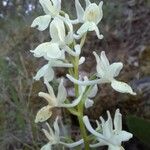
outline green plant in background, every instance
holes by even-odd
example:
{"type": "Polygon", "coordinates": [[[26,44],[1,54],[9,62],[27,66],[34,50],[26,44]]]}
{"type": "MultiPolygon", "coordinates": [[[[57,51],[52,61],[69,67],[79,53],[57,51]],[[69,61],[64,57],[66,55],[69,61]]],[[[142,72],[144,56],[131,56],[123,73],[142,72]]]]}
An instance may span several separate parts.
{"type": "Polygon", "coordinates": [[[121,146],[122,142],[127,141],[132,138],[132,134],[123,130],[122,129],[122,116],[119,109],[116,110],[114,120],[112,118],[109,111],[107,111],[108,118],[106,121],[100,116],[100,122],[96,120],[97,126],[95,130],[91,125],[88,116],[84,115],[84,109],[87,109],[93,106],[94,101],[92,99],[96,94],[98,90],[97,86],[106,83],[110,83],[112,88],[117,91],[123,93],[128,93],[132,95],[136,95],[128,84],[117,80],[116,79],[124,65],[120,62],[110,63],[104,51],[101,52],[100,57],[93,51],[97,64],[96,69],[97,73],[89,77],[83,76],[79,74],[79,65],[83,64],[86,58],[80,56],[82,49],[86,39],[87,33],[94,30],[99,40],[103,38],[103,36],[98,29],[98,25],[101,21],[103,16],[103,12],[102,8],[103,4],[102,0],[98,5],[96,3],[92,3],[88,0],[85,0],[86,4],[85,10],[81,5],[78,0],[75,0],[75,6],[77,14],[77,19],[71,20],[68,14],[61,10],[61,0],[39,0],[40,3],[45,13],[45,15],[40,16],[35,19],[30,27],[37,27],[38,30],[43,31],[48,28],[50,33],[51,40],[47,42],[41,44],[31,51],[35,57],[40,58],[44,58],[47,62],[37,73],[34,78],[36,80],[44,79],[44,83],[47,87],[48,93],[39,92],[39,96],[43,98],[47,101],[47,105],[41,108],[37,113],[35,120],[36,123],[42,123],[50,119],[53,113],[53,108],[58,108],[62,107],[67,109],[72,115],[76,116],[79,122],[81,137],[78,141],[73,141],[70,136],[61,135],[59,123],[61,119],[60,120],[60,116],[57,116],[51,128],[47,122],[47,129],[42,129],[49,142],[40,149],[43,150],[49,150],[58,146],[58,145],[62,145],[62,149],[65,147],[76,149],[83,149],[88,150],[92,148],[103,146],[108,146],[108,150],[121,150],[125,149],[121,146]],[[64,85],[64,79],[62,78],[57,80],[59,83],[57,97],[54,92],[53,88],[50,83],[55,77],[54,68],[59,67],[68,68],[68,73],[66,76],[69,80],[73,82],[74,86],[75,96],[74,100],[70,101],[67,97],[67,91],[64,85]],[[74,25],[81,24],[80,28],[74,31],[74,25]],[[89,135],[88,130],[90,133],[89,135]]]}
{"type": "Polygon", "coordinates": [[[150,137],[149,139],[150,131],[150,121],[146,120],[145,119],[134,116],[130,115],[132,116],[129,116],[126,118],[127,124],[129,128],[130,131],[138,138],[148,146],[150,147],[150,137]]]}

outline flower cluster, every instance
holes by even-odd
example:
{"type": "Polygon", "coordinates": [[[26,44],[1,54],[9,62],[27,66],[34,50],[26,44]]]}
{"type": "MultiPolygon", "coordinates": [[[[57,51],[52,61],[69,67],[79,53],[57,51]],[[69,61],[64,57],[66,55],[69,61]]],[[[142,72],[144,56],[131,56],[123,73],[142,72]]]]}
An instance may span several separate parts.
{"type": "Polygon", "coordinates": [[[48,120],[51,116],[53,112],[53,108],[65,108],[69,110],[71,114],[75,115],[78,118],[80,127],[81,135],[81,140],[74,142],[69,142],[65,136],[61,136],[59,124],[60,117],[56,117],[52,128],[48,123],[46,123],[48,130],[44,129],[43,130],[44,133],[49,142],[40,149],[43,150],[52,150],[53,145],[60,144],[64,146],[64,147],[73,148],[77,146],[84,146],[85,150],[89,150],[91,148],[107,145],[109,150],[122,150],[123,148],[121,145],[122,142],[127,141],[132,138],[132,134],[122,130],[122,115],[117,108],[114,119],[114,125],[109,111],[107,111],[108,117],[107,121],[100,117],[101,122],[97,122],[98,128],[94,129],[91,125],[88,116],[84,116],[84,109],[88,109],[88,108],[93,106],[94,102],[91,98],[95,97],[97,93],[98,89],[98,84],[110,83],[112,88],[116,91],[123,93],[128,93],[134,95],[136,95],[128,84],[115,79],[119,74],[124,65],[120,62],[118,62],[110,64],[110,63],[104,51],[102,51],[99,58],[98,53],[93,52],[97,63],[96,68],[96,74],[90,77],[84,76],[80,76],[79,73],[78,66],[84,63],[85,57],[80,56],[82,47],[86,38],[88,32],[95,31],[95,32],[99,40],[103,38],[103,36],[98,29],[98,25],[103,17],[103,12],[102,8],[103,4],[103,0],[97,5],[96,3],[92,3],[88,0],[85,0],[86,5],[85,10],[80,4],[79,0],[75,0],[75,6],[77,15],[77,19],[71,20],[68,14],[61,10],[61,0],[39,0],[45,14],[45,15],[37,17],[32,23],[31,27],[37,27],[38,30],[43,31],[49,27],[49,33],[52,40],[42,43],[34,49],[30,50],[33,55],[38,58],[43,57],[47,62],[37,73],[34,77],[35,80],[40,80],[42,77],[49,93],[39,92],[39,96],[43,98],[47,101],[47,105],[43,107],[38,111],[35,119],[35,123],[44,122],[48,120]],[[74,84],[75,96],[74,100],[70,101],[67,97],[67,91],[64,85],[64,80],[62,77],[60,80],[56,96],[50,82],[55,78],[54,68],[58,67],[68,68],[69,72],[66,76],[74,84]],[[81,25],[77,31],[74,31],[73,25],[81,23],[81,25]],[[86,133],[87,129],[91,134],[86,133]]]}

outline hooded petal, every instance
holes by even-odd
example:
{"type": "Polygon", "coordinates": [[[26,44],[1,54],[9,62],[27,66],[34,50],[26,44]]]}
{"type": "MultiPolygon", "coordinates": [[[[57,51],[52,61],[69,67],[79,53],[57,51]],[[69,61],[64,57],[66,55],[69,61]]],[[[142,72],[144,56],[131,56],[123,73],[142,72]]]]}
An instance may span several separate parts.
{"type": "Polygon", "coordinates": [[[118,76],[120,72],[123,67],[123,63],[119,62],[118,63],[114,63],[109,66],[110,73],[113,77],[117,77],[118,76]]]}
{"type": "Polygon", "coordinates": [[[60,19],[58,17],[54,18],[55,19],[51,22],[50,27],[50,35],[52,39],[52,41],[57,43],[58,42],[64,42],[65,40],[65,29],[64,22],[60,19]]]}
{"type": "Polygon", "coordinates": [[[42,108],[38,111],[35,119],[35,123],[42,122],[43,122],[50,118],[52,114],[51,107],[52,109],[52,107],[48,105],[42,108]]]}
{"type": "Polygon", "coordinates": [[[66,101],[67,93],[66,89],[63,84],[63,79],[61,79],[58,89],[58,93],[57,98],[59,104],[60,102],[60,104],[64,103],[65,99],[66,101]]]}
{"type": "Polygon", "coordinates": [[[52,144],[48,143],[42,147],[41,150],[51,150],[51,145],[52,144]]]}
{"type": "Polygon", "coordinates": [[[84,11],[84,10],[79,2],[79,0],[75,0],[75,4],[77,16],[79,22],[82,22],[83,21],[84,11]]]}
{"type": "Polygon", "coordinates": [[[136,95],[136,93],[134,93],[131,87],[127,84],[126,83],[115,80],[114,79],[111,83],[112,88],[117,91],[123,93],[128,93],[132,95],[136,95]]]}
{"type": "Polygon", "coordinates": [[[31,27],[37,27],[38,30],[43,31],[48,27],[51,20],[51,16],[49,15],[43,15],[45,16],[40,16],[38,17],[32,22],[31,27]]]}

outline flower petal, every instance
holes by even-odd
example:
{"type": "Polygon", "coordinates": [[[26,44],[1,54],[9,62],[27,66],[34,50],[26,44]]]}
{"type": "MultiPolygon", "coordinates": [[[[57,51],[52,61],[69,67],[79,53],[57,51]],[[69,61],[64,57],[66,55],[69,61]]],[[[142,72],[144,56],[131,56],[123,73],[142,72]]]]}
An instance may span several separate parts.
{"type": "Polygon", "coordinates": [[[50,35],[52,39],[52,41],[57,43],[57,42],[61,41],[59,42],[64,42],[65,40],[65,28],[64,23],[60,18],[56,17],[57,18],[53,18],[55,19],[51,22],[50,27],[50,35]]]}
{"type": "Polygon", "coordinates": [[[44,83],[47,82],[49,82],[53,80],[54,78],[54,71],[52,67],[50,65],[49,67],[46,71],[44,75],[44,83]]]}
{"type": "Polygon", "coordinates": [[[51,10],[53,6],[52,5],[51,1],[49,0],[39,0],[40,3],[43,9],[46,14],[51,14],[51,10]]]}
{"type": "Polygon", "coordinates": [[[113,143],[117,145],[121,145],[121,143],[127,141],[133,137],[134,136],[130,133],[125,131],[122,131],[118,134],[114,135],[114,136],[112,140],[113,143]]]}
{"type": "Polygon", "coordinates": [[[77,30],[77,34],[79,34],[81,36],[88,31],[89,31],[90,28],[91,30],[91,23],[90,22],[86,22],[77,30]]]}
{"type": "Polygon", "coordinates": [[[66,89],[63,84],[63,79],[61,79],[58,89],[57,99],[59,104],[60,104],[64,103],[65,99],[66,101],[67,93],[66,89]]]}
{"type": "Polygon", "coordinates": [[[91,4],[90,0],[85,0],[86,4],[86,8],[87,7],[91,4]]]}
{"type": "Polygon", "coordinates": [[[43,31],[48,27],[51,20],[51,16],[49,15],[43,15],[45,16],[40,16],[38,17],[32,22],[31,27],[37,27],[38,30],[43,31]]]}
{"type": "Polygon", "coordinates": [[[119,110],[118,108],[115,113],[114,122],[115,133],[118,134],[119,134],[120,131],[122,131],[122,115],[119,110]]]}
{"type": "Polygon", "coordinates": [[[95,30],[96,34],[98,38],[99,39],[103,39],[104,36],[102,34],[101,35],[99,30],[96,24],[94,28],[92,31],[95,30]]]}
{"type": "Polygon", "coordinates": [[[60,60],[56,60],[54,61],[50,64],[54,67],[64,67],[68,68],[73,67],[73,64],[69,63],[64,63],[64,62],[60,60]]]}
{"type": "Polygon", "coordinates": [[[51,150],[51,145],[52,144],[48,143],[42,147],[41,150],[51,150]]]}
{"type": "Polygon", "coordinates": [[[102,63],[101,66],[103,64],[104,69],[105,68],[109,67],[110,63],[109,65],[109,61],[107,57],[106,56],[105,51],[102,51],[101,54],[100,58],[102,63]]]}
{"type": "Polygon", "coordinates": [[[60,145],[61,144],[67,147],[71,148],[76,147],[84,143],[83,139],[82,139],[78,141],[73,143],[67,143],[60,141],[60,145]]]}
{"type": "Polygon", "coordinates": [[[51,107],[52,109],[52,107],[48,105],[42,108],[38,111],[35,119],[35,123],[42,122],[43,122],[50,118],[52,114],[51,107]]]}
{"type": "Polygon", "coordinates": [[[34,53],[34,56],[37,57],[42,57],[42,56],[46,59],[54,58],[58,58],[61,57],[61,50],[59,49],[59,45],[56,43],[48,42],[44,42],[46,43],[43,43],[36,47],[35,50],[31,50],[32,53],[34,53]]]}
{"type": "Polygon", "coordinates": [[[38,95],[40,95],[38,96],[45,98],[43,99],[47,100],[48,104],[53,107],[55,107],[57,105],[56,100],[55,98],[51,97],[51,95],[47,93],[41,92],[40,91],[38,95]]]}
{"type": "Polygon", "coordinates": [[[89,81],[91,80],[85,81],[78,80],[71,76],[72,75],[67,74],[66,77],[71,81],[76,84],[85,86],[88,85],[92,85],[100,83],[104,83],[106,82],[102,82],[104,81],[100,79],[94,80],[93,80],[89,81]]]}
{"type": "Polygon", "coordinates": [[[29,51],[33,53],[35,57],[41,57],[45,56],[45,55],[47,51],[47,49],[51,43],[52,42],[47,42],[43,43],[39,45],[34,49],[36,50],[31,50],[29,51]]]}
{"type": "Polygon", "coordinates": [[[123,67],[123,63],[119,62],[118,63],[114,63],[109,66],[110,73],[111,73],[113,77],[117,77],[118,76],[120,72],[123,67]]]}
{"type": "Polygon", "coordinates": [[[60,58],[62,54],[60,49],[58,43],[50,43],[46,45],[45,48],[47,53],[44,55],[46,55],[45,58],[49,60],[49,59],[54,58],[60,58]]]}
{"type": "Polygon", "coordinates": [[[59,120],[58,115],[55,120],[53,125],[54,127],[55,132],[55,136],[59,138],[60,132],[60,130],[58,124],[58,118],[59,120]]]}
{"type": "Polygon", "coordinates": [[[92,89],[88,95],[88,97],[90,97],[91,98],[96,96],[98,89],[97,85],[94,85],[92,89]]]}
{"type": "Polygon", "coordinates": [[[40,78],[44,76],[47,71],[49,67],[49,65],[47,64],[45,65],[41,68],[39,70],[35,76],[34,77],[35,80],[39,80],[40,78]]]}
{"type": "Polygon", "coordinates": [[[102,7],[103,5],[103,1],[100,1],[99,6],[100,14],[99,19],[100,17],[100,21],[103,17],[103,12],[102,7]]]}
{"type": "Polygon", "coordinates": [[[104,68],[100,59],[100,57],[95,53],[97,52],[93,52],[94,55],[96,60],[97,65],[96,66],[96,70],[98,74],[99,77],[102,78],[103,78],[105,74],[104,69],[104,68]]]}
{"type": "Polygon", "coordinates": [[[93,106],[94,102],[94,101],[90,99],[86,99],[85,104],[85,108],[89,108],[93,106]]]}
{"type": "Polygon", "coordinates": [[[52,87],[49,83],[50,82],[46,81],[45,84],[49,93],[49,94],[52,98],[56,99],[53,88],[52,87]]]}
{"type": "Polygon", "coordinates": [[[136,93],[134,93],[131,87],[127,84],[126,83],[115,80],[114,79],[111,83],[112,88],[117,91],[123,93],[128,93],[132,95],[136,95],[136,93]]]}
{"type": "Polygon", "coordinates": [[[80,23],[81,21],[82,23],[83,19],[84,11],[80,3],[79,4],[79,0],[75,0],[75,5],[76,9],[77,17],[80,23]]]}
{"type": "Polygon", "coordinates": [[[90,132],[97,137],[105,141],[107,141],[107,140],[102,134],[97,132],[98,131],[95,131],[91,125],[87,116],[84,116],[83,119],[83,121],[85,125],[89,132],[90,132]]]}

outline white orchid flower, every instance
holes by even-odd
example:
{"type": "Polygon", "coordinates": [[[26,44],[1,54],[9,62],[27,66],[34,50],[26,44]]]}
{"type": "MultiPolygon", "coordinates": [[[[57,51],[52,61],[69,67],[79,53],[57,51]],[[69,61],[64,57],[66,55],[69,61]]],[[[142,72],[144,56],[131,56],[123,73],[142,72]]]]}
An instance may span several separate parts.
{"type": "Polygon", "coordinates": [[[59,14],[61,9],[61,0],[39,0],[40,3],[46,15],[40,16],[38,17],[32,22],[31,27],[37,27],[38,30],[43,31],[48,27],[51,21],[51,19],[56,17],[60,15],[59,14]]]}
{"type": "Polygon", "coordinates": [[[76,50],[74,51],[67,46],[67,44],[70,44],[72,42],[73,38],[73,31],[71,23],[66,19],[62,20],[59,18],[57,17],[51,22],[50,27],[50,35],[52,40],[50,42],[46,42],[41,44],[38,46],[33,50],[31,50],[35,57],[43,57],[47,60],[51,59],[52,58],[60,58],[62,54],[65,51],[71,55],[75,56],[79,56],[81,51],[80,45],[75,45],[74,49],[76,50]],[[66,35],[65,25],[64,22],[66,23],[66,27],[68,28],[68,34],[66,35]]]}
{"type": "Polygon", "coordinates": [[[103,52],[102,50],[100,58],[96,53],[97,52],[93,52],[94,55],[96,59],[97,64],[96,68],[97,72],[97,77],[101,78],[99,79],[98,79],[91,81],[79,81],[75,79],[69,75],[66,76],[72,81],[72,82],[83,85],[89,85],[101,83],[111,83],[112,88],[117,91],[123,93],[128,93],[134,95],[136,95],[136,93],[134,93],[131,87],[127,84],[123,82],[118,81],[114,78],[118,76],[120,72],[123,67],[123,64],[120,62],[115,63],[111,64],[110,65],[109,61],[106,56],[104,50],[103,52]]]}
{"type": "Polygon", "coordinates": [[[123,150],[123,147],[121,146],[122,142],[127,141],[134,136],[130,133],[123,130],[122,129],[122,116],[118,108],[115,113],[114,122],[114,127],[113,129],[113,124],[111,116],[109,111],[107,111],[108,117],[107,121],[106,121],[101,117],[100,116],[101,123],[102,133],[97,132],[99,131],[94,130],[89,121],[88,117],[86,116],[83,117],[83,120],[85,125],[89,131],[90,132],[94,135],[99,142],[95,144],[91,144],[90,147],[96,147],[103,146],[107,145],[108,146],[108,150],[123,150]]]}
{"type": "MultiPolygon", "coordinates": [[[[68,68],[73,67],[73,64],[69,63],[65,63],[65,61],[64,63],[65,59],[50,59],[48,63],[49,64],[44,65],[43,67],[39,69],[37,73],[33,78],[36,80],[41,80],[39,79],[43,77],[44,78],[44,82],[48,81],[49,82],[53,80],[54,78],[54,72],[53,68],[61,67],[68,68]]],[[[79,60],[79,65],[83,64],[85,60],[84,56],[83,58],[82,56],[79,60]]],[[[64,57],[63,55],[62,57],[64,57]]]]}
{"type": "Polygon", "coordinates": [[[80,101],[81,100],[81,96],[80,96],[76,99],[70,104],[66,104],[65,101],[67,97],[67,92],[63,84],[63,80],[62,78],[58,88],[58,93],[56,97],[53,90],[53,89],[49,83],[47,82],[45,82],[46,85],[49,93],[39,92],[39,96],[44,98],[48,103],[48,104],[49,105],[45,106],[39,110],[36,116],[35,121],[36,123],[41,122],[43,122],[50,118],[52,114],[52,108],[57,107],[63,107],[68,108],[76,106],[80,101]]]}
{"type": "Polygon", "coordinates": [[[54,122],[53,124],[54,128],[54,130],[50,127],[48,123],[46,123],[48,130],[43,129],[43,131],[45,135],[49,142],[40,149],[43,150],[51,150],[53,145],[60,144],[61,144],[69,148],[72,148],[80,145],[84,142],[83,141],[82,139],[76,142],[72,143],[66,143],[62,141],[61,140],[60,131],[58,123],[58,119],[60,118],[57,117],[54,122]]]}
{"type": "Polygon", "coordinates": [[[72,21],[73,24],[82,23],[84,24],[79,28],[77,32],[78,36],[74,36],[80,38],[85,33],[89,31],[95,31],[98,38],[100,39],[104,38],[103,37],[102,33],[101,35],[97,26],[98,24],[101,20],[103,16],[102,5],[103,5],[103,1],[100,2],[98,6],[96,3],[92,3],[88,0],[85,0],[86,4],[86,6],[85,10],[84,10],[79,2],[79,0],[75,0],[75,4],[77,15],[77,19],[72,21]]]}
{"type": "MultiPolygon", "coordinates": [[[[93,106],[94,102],[91,98],[95,97],[97,93],[98,89],[97,85],[94,85],[91,90],[87,95],[87,99],[85,101],[85,108],[89,108],[93,106]]],[[[87,86],[79,85],[79,95],[83,94],[85,91],[87,86]]],[[[88,79],[86,75],[84,78],[84,81],[88,81],[88,79]]]]}

